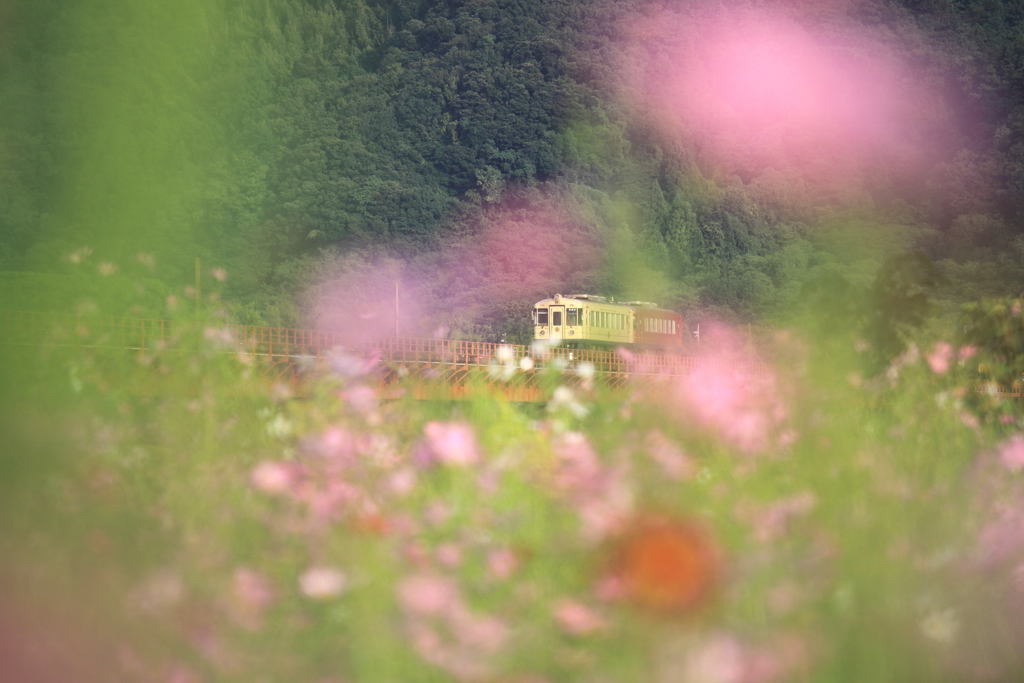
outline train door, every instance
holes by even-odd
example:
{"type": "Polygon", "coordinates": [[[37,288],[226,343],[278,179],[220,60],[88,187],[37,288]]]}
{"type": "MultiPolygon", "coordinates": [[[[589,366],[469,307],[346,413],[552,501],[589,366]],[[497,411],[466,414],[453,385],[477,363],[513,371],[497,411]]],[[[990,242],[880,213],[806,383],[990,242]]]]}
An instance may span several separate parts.
{"type": "Polygon", "coordinates": [[[583,309],[576,307],[567,307],[565,313],[565,340],[572,342],[578,342],[583,335],[582,327],[583,323],[582,317],[583,309]]]}
{"type": "Polygon", "coordinates": [[[563,337],[565,310],[565,305],[553,305],[549,307],[549,317],[551,331],[549,339],[553,342],[561,341],[563,337]]]}

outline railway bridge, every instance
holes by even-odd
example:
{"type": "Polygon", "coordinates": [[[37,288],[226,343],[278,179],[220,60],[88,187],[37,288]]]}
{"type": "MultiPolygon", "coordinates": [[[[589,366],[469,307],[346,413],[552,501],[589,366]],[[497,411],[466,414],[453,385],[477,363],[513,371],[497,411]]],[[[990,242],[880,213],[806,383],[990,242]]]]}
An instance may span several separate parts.
{"type": "MultiPolygon", "coordinates": [[[[354,344],[338,332],[212,323],[203,325],[188,321],[13,311],[0,311],[3,332],[0,343],[24,346],[43,346],[92,349],[102,353],[134,354],[141,362],[160,354],[194,352],[201,347],[233,355],[274,382],[287,383],[300,394],[306,380],[320,372],[365,372],[382,396],[448,400],[463,398],[482,390],[500,399],[523,402],[545,400],[545,381],[570,386],[583,384],[612,390],[638,388],[686,375],[707,362],[700,358],[665,354],[514,345],[459,340],[389,337],[354,344]]],[[[767,365],[758,361],[729,367],[754,375],[767,372],[767,365]]]]}

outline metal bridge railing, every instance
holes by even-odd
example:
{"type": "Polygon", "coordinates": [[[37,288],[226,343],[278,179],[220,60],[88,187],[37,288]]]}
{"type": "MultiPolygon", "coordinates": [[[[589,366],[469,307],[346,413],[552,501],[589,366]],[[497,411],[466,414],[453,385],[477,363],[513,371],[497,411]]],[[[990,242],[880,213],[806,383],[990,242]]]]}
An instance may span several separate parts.
{"type": "MultiPolygon", "coordinates": [[[[323,358],[338,348],[377,354],[382,362],[430,368],[436,365],[462,367],[486,367],[495,362],[519,365],[523,358],[530,357],[536,370],[551,366],[565,371],[579,371],[588,363],[597,374],[623,376],[686,375],[709,362],[700,358],[621,350],[572,349],[563,347],[545,348],[471,341],[413,338],[385,338],[354,344],[346,341],[341,333],[315,330],[239,325],[224,325],[199,328],[194,324],[165,320],[0,310],[0,343],[82,345],[128,349],[143,353],[163,347],[191,332],[221,343],[228,349],[271,359],[323,358]]],[[[740,362],[729,367],[753,374],[767,373],[768,365],[756,362],[740,362]]]]}

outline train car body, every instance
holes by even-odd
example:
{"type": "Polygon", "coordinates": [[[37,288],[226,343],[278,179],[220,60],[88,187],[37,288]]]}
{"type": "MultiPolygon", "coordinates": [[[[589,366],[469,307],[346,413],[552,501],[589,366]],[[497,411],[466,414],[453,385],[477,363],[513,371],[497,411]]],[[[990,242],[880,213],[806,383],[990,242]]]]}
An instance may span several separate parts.
{"type": "Polygon", "coordinates": [[[581,347],[604,346],[635,346],[655,348],[682,348],[684,329],[682,318],[678,313],[660,309],[654,303],[636,301],[620,303],[599,296],[584,294],[564,296],[556,293],[554,297],[537,302],[533,310],[534,339],[557,345],[581,347]]]}

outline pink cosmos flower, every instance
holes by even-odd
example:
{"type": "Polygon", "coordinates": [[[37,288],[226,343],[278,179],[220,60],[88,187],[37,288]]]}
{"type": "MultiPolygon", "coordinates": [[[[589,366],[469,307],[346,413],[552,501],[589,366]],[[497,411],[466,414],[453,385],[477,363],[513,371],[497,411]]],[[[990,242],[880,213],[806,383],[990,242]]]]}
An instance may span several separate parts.
{"type": "Polygon", "coordinates": [[[456,543],[448,542],[438,546],[435,552],[438,562],[449,569],[457,567],[461,563],[462,557],[462,552],[460,547],[456,543]]]}
{"type": "Polygon", "coordinates": [[[236,621],[242,626],[250,630],[258,630],[262,628],[263,615],[266,609],[275,600],[275,594],[271,582],[262,574],[246,567],[240,567],[234,573],[231,590],[231,611],[236,621]]]}
{"type": "Polygon", "coordinates": [[[775,436],[784,427],[787,411],[776,385],[775,377],[765,369],[749,365],[744,355],[727,351],[723,355],[696,368],[676,385],[681,411],[740,451],[750,454],[762,451],[772,444],[775,436]]]}
{"type": "Polygon", "coordinates": [[[275,596],[271,582],[261,573],[246,567],[240,567],[234,573],[232,585],[232,592],[240,602],[258,611],[262,611],[274,601],[275,596]]]}
{"type": "Polygon", "coordinates": [[[435,500],[430,503],[424,511],[424,516],[428,523],[435,527],[443,525],[451,516],[451,510],[447,504],[440,500],[435,500]]]}
{"type": "Polygon", "coordinates": [[[397,497],[401,498],[407,495],[415,488],[417,477],[415,470],[410,467],[406,467],[393,472],[389,477],[387,483],[388,490],[397,497]]]}
{"type": "Polygon", "coordinates": [[[397,589],[399,601],[405,611],[415,615],[424,616],[432,616],[442,614],[453,605],[461,602],[457,588],[451,579],[431,574],[418,574],[403,579],[399,584],[397,589]]]}
{"type": "Polygon", "coordinates": [[[937,342],[934,347],[932,353],[926,356],[927,362],[933,373],[938,374],[943,374],[947,372],[954,357],[954,349],[948,342],[937,342]]]}
{"type": "Polygon", "coordinates": [[[503,580],[509,577],[518,567],[519,562],[514,552],[507,548],[493,549],[488,553],[487,560],[489,575],[494,579],[499,580],[503,580]]]}
{"type": "Polygon", "coordinates": [[[959,348],[958,353],[958,360],[965,361],[969,359],[975,355],[977,351],[977,347],[970,345],[966,345],[959,348]]]}
{"type": "Polygon", "coordinates": [[[667,477],[674,480],[682,480],[691,478],[696,469],[692,461],[678,446],[659,431],[649,432],[644,441],[646,451],[654,461],[658,463],[667,477]]]}
{"type": "Polygon", "coordinates": [[[443,463],[460,466],[466,466],[474,464],[478,461],[478,456],[473,432],[468,426],[458,423],[428,422],[424,427],[424,432],[431,450],[437,459],[443,463]]]}
{"type": "Polygon", "coordinates": [[[1019,434],[1010,438],[999,447],[999,458],[1004,467],[1011,472],[1018,472],[1024,469],[1024,435],[1019,434]]]}
{"type": "Polygon", "coordinates": [[[375,412],[377,405],[377,399],[376,392],[370,387],[363,385],[356,385],[348,390],[344,395],[350,406],[358,413],[365,416],[375,412]]]}
{"type": "Polygon", "coordinates": [[[297,481],[297,473],[295,467],[288,463],[277,461],[264,461],[255,467],[250,474],[250,480],[253,486],[263,492],[273,494],[281,494],[288,493],[291,488],[297,481]]]}
{"type": "Polygon", "coordinates": [[[556,439],[553,445],[558,456],[558,468],[555,475],[555,481],[558,487],[566,491],[592,490],[600,485],[602,472],[599,460],[584,435],[578,432],[568,432],[556,439]]]}
{"type": "Polygon", "coordinates": [[[712,638],[691,652],[686,662],[682,680],[698,683],[744,683],[745,654],[739,642],[734,637],[721,635],[712,638]]]}
{"type": "Polygon", "coordinates": [[[556,623],[563,632],[573,636],[585,636],[607,628],[608,624],[607,620],[588,607],[576,601],[565,598],[558,602],[552,612],[556,623]]]}
{"type": "Polygon", "coordinates": [[[300,591],[308,597],[319,600],[326,600],[340,595],[348,583],[346,575],[339,570],[328,567],[312,567],[303,573],[299,578],[300,591]]]}
{"type": "Polygon", "coordinates": [[[485,653],[493,653],[498,651],[506,640],[508,633],[507,627],[498,619],[490,616],[473,614],[461,603],[455,603],[449,612],[447,621],[456,639],[460,644],[485,653]]]}

